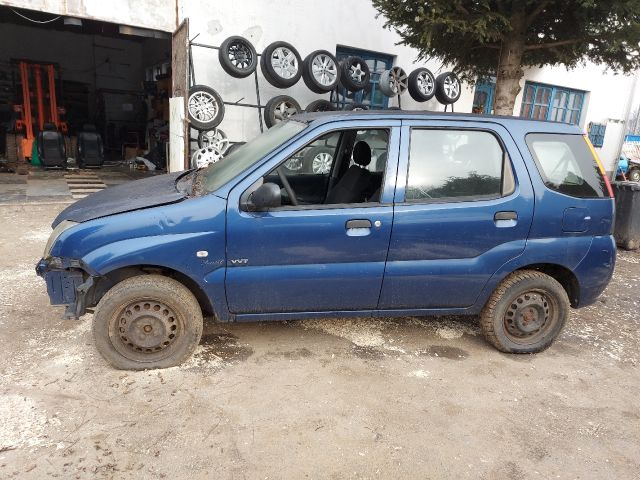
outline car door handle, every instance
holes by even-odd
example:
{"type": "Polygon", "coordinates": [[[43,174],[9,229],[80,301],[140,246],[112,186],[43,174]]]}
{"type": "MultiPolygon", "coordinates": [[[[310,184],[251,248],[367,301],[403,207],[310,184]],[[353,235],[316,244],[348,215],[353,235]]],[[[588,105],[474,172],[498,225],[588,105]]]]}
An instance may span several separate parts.
{"type": "Polygon", "coordinates": [[[517,220],[518,218],[517,212],[513,211],[500,211],[495,213],[494,217],[494,221],[513,220],[517,220]]]}
{"type": "Polygon", "coordinates": [[[352,229],[360,229],[365,228],[369,229],[373,226],[372,225],[371,221],[366,219],[351,219],[353,220],[348,220],[345,225],[345,226],[347,230],[352,229]]]}

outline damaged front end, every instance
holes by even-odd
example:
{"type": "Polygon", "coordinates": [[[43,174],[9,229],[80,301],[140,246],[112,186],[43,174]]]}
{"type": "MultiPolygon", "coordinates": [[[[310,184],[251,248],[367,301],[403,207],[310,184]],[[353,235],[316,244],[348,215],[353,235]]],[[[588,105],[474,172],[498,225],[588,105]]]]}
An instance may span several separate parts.
{"type": "Polygon", "coordinates": [[[66,305],[64,319],[76,319],[85,314],[87,310],[87,305],[93,305],[93,293],[95,282],[99,275],[92,271],[82,262],[78,260],[55,257],[48,257],[40,260],[36,266],[36,273],[46,281],[47,291],[52,305],[66,305]]]}

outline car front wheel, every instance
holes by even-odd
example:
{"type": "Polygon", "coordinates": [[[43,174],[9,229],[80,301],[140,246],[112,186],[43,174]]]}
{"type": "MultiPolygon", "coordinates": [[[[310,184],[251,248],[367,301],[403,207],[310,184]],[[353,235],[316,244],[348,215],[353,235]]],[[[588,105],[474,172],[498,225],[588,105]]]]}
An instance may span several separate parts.
{"type": "Polygon", "coordinates": [[[138,370],[173,367],[180,364],[192,355],[201,338],[203,326],[203,318],[201,309],[195,297],[184,285],[173,279],[159,275],[141,275],[126,279],[112,287],[102,298],[96,308],[93,321],[93,332],[96,346],[101,355],[117,369],[138,370]]]}
{"type": "Polygon", "coordinates": [[[480,319],[481,328],[486,339],[500,351],[510,353],[533,353],[541,351],[550,346],[562,329],[567,319],[570,305],[567,294],[561,284],[551,277],[541,272],[533,270],[522,270],[511,274],[499,284],[482,311],[480,319]]]}

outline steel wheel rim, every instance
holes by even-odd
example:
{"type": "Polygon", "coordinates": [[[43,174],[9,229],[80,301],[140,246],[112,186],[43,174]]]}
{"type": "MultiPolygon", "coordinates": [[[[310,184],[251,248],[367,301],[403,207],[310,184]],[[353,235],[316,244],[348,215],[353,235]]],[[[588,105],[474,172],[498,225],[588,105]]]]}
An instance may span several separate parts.
{"type": "Polygon", "coordinates": [[[434,78],[426,72],[422,72],[417,75],[416,80],[418,89],[424,96],[428,96],[432,94],[435,88],[434,78]]]}
{"type": "Polygon", "coordinates": [[[278,47],[271,54],[270,60],[272,67],[278,76],[284,79],[291,79],[297,75],[299,68],[297,57],[291,50],[286,47],[278,47]]]}
{"type": "Polygon", "coordinates": [[[170,355],[172,347],[184,332],[184,324],[182,319],[171,306],[165,302],[153,299],[141,299],[129,303],[119,310],[118,314],[114,316],[110,325],[109,334],[111,342],[116,350],[130,360],[151,362],[160,360],[170,355]]]}
{"type": "Polygon", "coordinates": [[[312,163],[312,172],[315,174],[325,174],[329,173],[332,165],[333,157],[329,153],[325,152],[321,152],[314,156],[312,163]]]}
{"type": "Polygon", "coordinates": [[[535,343],[557,324],[558,318],[558,310],[557,302],[543,290],[531,290],[516,296],[507,308],[503,321],[507,337],[515,343],[526,345],[535,343]]]}
{"type": "Polygon", "coordinates": [[[443,84],[444,90],[447,96],[451,99],[455,98],[458,94],[460,89],[460,85],[458,80],[450,75],[448,75],[444,80],[443,84]]]}
{"type": "Polygon", "coordinates": [[[337,66],[332,58],[325,54],[319,54],[314,57],[311,64],[312,74],[318,83],[326,87],[334,84],[337,77],[337,66]]]}
{"type": "Polygon", "coordinates": [[[219,110],[219,106],[215,97],[210,93],[203,91],[197,91],[190,95],[188,102],[188,109],[191,116],[201,122],[209,122],[215,118],[219,110]]]}
{"type": "Polygon", "coordinates": [[[362,83],[363,77],[365,76],[365,72],[362,67],[362,64],[359,62],[355,63],[350,65],[350,77],[355,81],[359,83],[362,83]]]}
{"type": "Polygon", "coordinates": [[[231,63],[237,68],[241,70],[246,70],[253,64],[254,60],[253,52],[251,50],[247,45],[242,42],[233,42],[229,45],[227,55],[231,63]]]}
{"type": "Polygon", "coordinates": [[[275,106],[274,113],[274,119],[278,122],[285,120],[297,112],[297,108],[291,103],[287,101],[282,101],[275,106]]]}

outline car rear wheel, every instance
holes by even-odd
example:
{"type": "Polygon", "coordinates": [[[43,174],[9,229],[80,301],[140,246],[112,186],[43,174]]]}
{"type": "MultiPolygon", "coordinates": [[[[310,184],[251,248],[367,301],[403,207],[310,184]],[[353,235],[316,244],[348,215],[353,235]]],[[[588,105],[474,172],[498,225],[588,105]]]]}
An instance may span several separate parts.
{"type": "Polygon", "coordinates": [[[485,338],[500,351],[510,353],[533,353],[541,351],[550,346],[562,329],[568,316],[569,308],[569,300],[566,292],[560,283],[551,277],[541,272],[533,270],[524,270],[515,272],[502,281],[493,293],[481,313],[480,324],[485,338]]]}
{"type": "Polygon", "coordinates": [[[96,308],[93,321],[93,333],[97,350],[116,369],[137,370],[172,367],[180,364],[192,355],[201,338],[203,326],[202,312],[196,298],[184,285],[173,279],[159,275],[141,275],[126,279],[112,287],[102,298],[96,308]]]}

